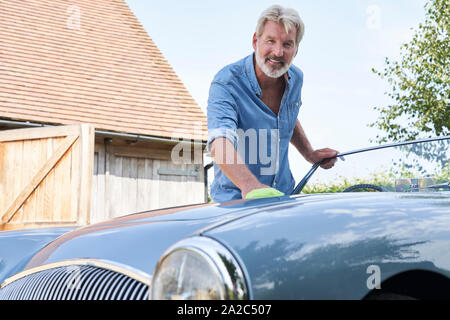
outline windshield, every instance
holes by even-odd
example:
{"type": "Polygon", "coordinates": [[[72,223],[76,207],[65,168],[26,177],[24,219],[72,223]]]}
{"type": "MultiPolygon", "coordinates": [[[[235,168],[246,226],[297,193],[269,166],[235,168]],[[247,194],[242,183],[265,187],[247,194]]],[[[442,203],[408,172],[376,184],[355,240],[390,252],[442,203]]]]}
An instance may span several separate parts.
{"type": "Polygon", "coordinates": [[[303,193],[355,192],[381,191],[398,192],[436,192],[450,190],[450,152],[449,148],[450,136],[437,138],[438,140],[427,139],[396,144],[391,144],[342,153],[338,156],[338,160],[333,168],[327,170],[320,168],[317,162],[297,186],[292,194],[303,193]]]}

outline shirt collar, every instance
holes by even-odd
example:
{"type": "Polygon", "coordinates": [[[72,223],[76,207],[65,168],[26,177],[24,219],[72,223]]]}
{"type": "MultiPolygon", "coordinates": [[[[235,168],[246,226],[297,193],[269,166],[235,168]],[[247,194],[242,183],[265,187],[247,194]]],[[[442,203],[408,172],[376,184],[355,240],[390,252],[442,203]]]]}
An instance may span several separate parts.
{"type": "MultiPolygon", "coordinates": [[[[257,96],[261,96],[262,92],[257,79],[254,66],[254,60],[253,58],[255,53],[253,53],[246,58],[245,63],[245,69],[251,85],[253,90],[257,96]]],[[[289,87],[289,82],[291,78],[291,72],[290,67],[287,72],[284,75],[285,81],[286,79],[286,83],[289,87]]]]}
{"type": "Polygon", "coordinates": [[[253,53],[246,58],[245,63],[245,67],[248,79],[249,79],[251,86],[253,90],[257,96],[261,96],[262,92],[257,79],[254,67],[253,56],[254,58],[254,53],[253,53]]]}

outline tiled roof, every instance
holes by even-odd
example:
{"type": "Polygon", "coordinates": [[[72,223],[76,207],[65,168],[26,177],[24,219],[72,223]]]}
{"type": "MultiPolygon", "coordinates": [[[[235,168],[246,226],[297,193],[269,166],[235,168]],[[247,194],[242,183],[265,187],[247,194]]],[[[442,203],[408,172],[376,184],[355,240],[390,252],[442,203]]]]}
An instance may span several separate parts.
{"type": "Polygon", "coordinates": [[[98,129],[152,136],[190,138],[206,140],[206,117],[127,5],[123,0],[0,0],[0,118],[55,124],[91,123],[98,129]]]}

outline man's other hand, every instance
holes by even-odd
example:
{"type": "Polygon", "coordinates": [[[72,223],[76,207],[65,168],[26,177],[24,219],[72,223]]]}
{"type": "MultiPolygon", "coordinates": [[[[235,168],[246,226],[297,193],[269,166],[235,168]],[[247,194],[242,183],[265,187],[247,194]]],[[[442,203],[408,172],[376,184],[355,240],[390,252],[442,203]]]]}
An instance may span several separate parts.
{"type": "Polygon", "coordinates": [[[324,148],[322,149],[314,150],[308,155],[307,160],[312,163],[316,163],[325,159],[329,159],[323,163],[320,164],[321,168],[328,169],[334,166],[335,162],[337,161],[337,157],[336,156],[340,153],[336,150],[335,150],[328,148],[324,148]]]}

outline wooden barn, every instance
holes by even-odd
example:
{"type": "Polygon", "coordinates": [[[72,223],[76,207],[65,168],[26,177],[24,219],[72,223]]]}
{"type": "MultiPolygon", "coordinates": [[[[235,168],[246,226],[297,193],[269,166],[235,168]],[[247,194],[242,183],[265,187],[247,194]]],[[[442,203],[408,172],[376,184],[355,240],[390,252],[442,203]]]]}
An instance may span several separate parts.
{"type": "Polygon", "coordinates": [[[205,202],[206,198],[204,165],[202,153],[206,142],[206,117],[132,12],[123,0],[1,0],[0,5],[0,131],[0,229],[54,225],[88,224],[131,213],[151,209],[205,202]]]}

